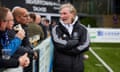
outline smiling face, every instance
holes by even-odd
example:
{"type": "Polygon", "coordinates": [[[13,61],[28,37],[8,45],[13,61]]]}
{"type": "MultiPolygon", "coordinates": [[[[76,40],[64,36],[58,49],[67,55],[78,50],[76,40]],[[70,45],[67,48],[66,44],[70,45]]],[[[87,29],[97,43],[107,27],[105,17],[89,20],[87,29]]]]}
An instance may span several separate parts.
{"type": "Polygon", "coordinates": [[[71,24],[73,22],[74,14],[70,12],[69,8],[65,7],[66,8],[62,8],[60,12],[60,18],[64,23],[65,24],[71,24]]]}
{"type": "Polygon", "coordinates": [[[60,10],[60,18],[63,22],[65,24],[72,24],[72,22],[73,22],[76,15],[76,10],[74,6],[72,4],[68,3],[66,4],[61,5],[60,10]]]}

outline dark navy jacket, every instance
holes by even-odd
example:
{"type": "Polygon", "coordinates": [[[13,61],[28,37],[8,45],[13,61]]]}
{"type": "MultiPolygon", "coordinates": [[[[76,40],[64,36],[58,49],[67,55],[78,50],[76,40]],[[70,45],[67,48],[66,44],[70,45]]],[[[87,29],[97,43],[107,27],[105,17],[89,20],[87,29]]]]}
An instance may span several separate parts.
{"type": "Polygon", "coordinates": [[[76,20],[74,25],[73,26],[73,30],[71,36],[65,26],[63,26],[63,25],[60,21],[59,24],[54,27],[52,31],[52,37],[54,45],[54,53],[53,68],[53,72],[83,72],[84,70],[83,60],[83,56],[82,53],[88,50],[89,46],[89,38],[87,30],[82,24],[80,24],[78,20],[76,20]]]}

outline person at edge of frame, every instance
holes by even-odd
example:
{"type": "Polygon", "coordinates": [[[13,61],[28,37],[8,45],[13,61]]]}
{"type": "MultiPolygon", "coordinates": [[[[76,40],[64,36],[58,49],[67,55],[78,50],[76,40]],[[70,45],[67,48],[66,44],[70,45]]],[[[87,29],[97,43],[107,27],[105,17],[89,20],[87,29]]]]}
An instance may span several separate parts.
{"type": "Polygon", "coordinates": [[[7,68],[15,68],[20,66],[23,67],[27,67],[29,64],[29,58],[27,57],[27,53],[26,53],[18,58],[19,59],[12,58],[12,56],[19,46],[20,46],[21,42],[25,36],[25,34],[24,30],[22,30],[18,31],[13,39],[14,40],[9,41],[8,34],[7,35],[8,30],[7,29],[7,25],[9,24],[13,25],[14,23],[13,17],[11,12],[8,8],[4,7],[0,7],[0,72],[2,72],[6,71],[7,68]],[[2,49],[7,49],[7,48],[11,49],[10,58],[9,59],[5,59],[2,57],[3,53],[2,55],[2,49]]]}

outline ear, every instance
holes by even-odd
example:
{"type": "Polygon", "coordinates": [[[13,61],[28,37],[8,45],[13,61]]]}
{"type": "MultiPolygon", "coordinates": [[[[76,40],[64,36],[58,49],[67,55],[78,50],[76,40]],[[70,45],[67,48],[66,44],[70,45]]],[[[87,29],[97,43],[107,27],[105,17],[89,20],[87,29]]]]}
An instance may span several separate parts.
{"type": "Polygon", "coordinates": [[[17,16],[15,18],[18,22],[20,18],[20,16],[17,16]]]}

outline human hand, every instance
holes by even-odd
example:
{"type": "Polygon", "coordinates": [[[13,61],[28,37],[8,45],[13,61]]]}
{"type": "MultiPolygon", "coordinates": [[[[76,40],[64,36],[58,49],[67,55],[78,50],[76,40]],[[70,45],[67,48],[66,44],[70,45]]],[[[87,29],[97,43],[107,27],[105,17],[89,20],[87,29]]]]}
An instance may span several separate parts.
{"type": "Polygon", "coordinates": [[[16,33],[16,36],[22,40],[24,39],[25,35],[25,31],[22,29],[20,30],[16,33]]]}
{"type": "Polygon", "coordinates": [[[19,57],[19,60],[20,66],[25,67],[27,67],[30,63],[30,59],[29,61],[28,54],[26,52],[24,55],[19,57]]]}

